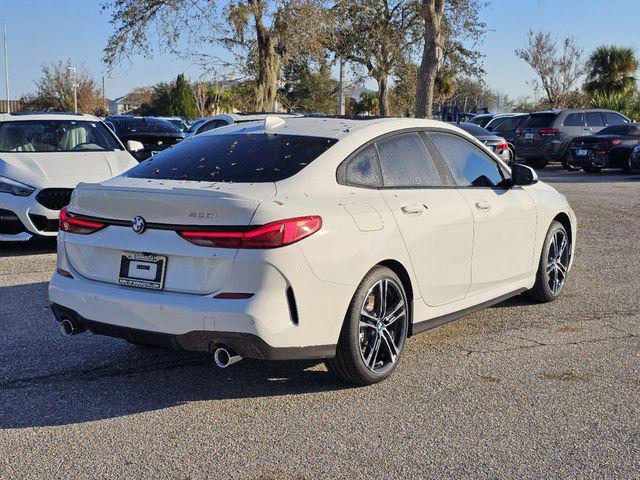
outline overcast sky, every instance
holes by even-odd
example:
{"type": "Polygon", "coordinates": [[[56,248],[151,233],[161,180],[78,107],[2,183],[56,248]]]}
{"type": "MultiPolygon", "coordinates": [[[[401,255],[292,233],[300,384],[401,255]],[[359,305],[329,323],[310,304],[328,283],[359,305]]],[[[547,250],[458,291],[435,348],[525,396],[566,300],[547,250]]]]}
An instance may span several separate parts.
{"type": "MultiPolygon", "coordinates": [[[[0,0],[0,16],[7,18],[8,34],[11,96],[15,98],[34,90],[34,82],[40,75],[40,66],[44,63],[72,58],[73,63],[82,64],[99,80],[105,74],[107,96],[112,98],[125,94],[133,88],[175,78],[177,74],[183,72],[193,79],[199,78],[202,72],[195,64],[158,53],[153,59],[133,58],[130,64],[123,65],[108,74],[101,62],[102,51],[111,32],[108,15],[101,13],[99,0],[0,0]]],[[[635,47],[640,56],[640,0],[492,0],[482,13],[489,30],[480,48],[484,56],[485,80],[492,89],[516,99],[532,93],[526,81],[533,78],[533,73],[526,64],[515,56],[514,49],[525,45],[527,30],[547,30],[558,36],[573,36],[587,54],[600,44],[615,44],[635,47]]],[[[4,74],[0,83],[4,97],[4,74]]],[[[367,87],[375,89],[375,83],[369,82],[367,87]]],[[[225,56],[224,50],[219,49],[218,55],[225,56]]]]}

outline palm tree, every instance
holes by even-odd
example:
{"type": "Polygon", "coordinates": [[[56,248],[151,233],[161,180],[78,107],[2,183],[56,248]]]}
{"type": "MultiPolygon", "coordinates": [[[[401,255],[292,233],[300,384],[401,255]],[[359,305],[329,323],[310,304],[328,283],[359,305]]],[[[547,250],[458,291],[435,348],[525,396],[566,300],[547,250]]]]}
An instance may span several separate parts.
{"type": "Polygon", "coordinates": [[[585,86],[585,90],[592,94],[598,92],[609,95],[614,94],[629,94],[636,88],[636,73],[639,63],[635,55],[635,51],[629,47],[607,46],[600,46],[591,55],[588,63],[589,69],[585,86]]]}

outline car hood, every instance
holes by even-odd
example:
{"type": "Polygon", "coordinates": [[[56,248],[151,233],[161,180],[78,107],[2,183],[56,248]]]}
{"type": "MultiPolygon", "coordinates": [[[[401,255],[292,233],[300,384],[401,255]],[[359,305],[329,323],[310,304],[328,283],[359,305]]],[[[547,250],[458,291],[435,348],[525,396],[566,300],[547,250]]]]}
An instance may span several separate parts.
{"type": "Polygon", "coordinates": [[[127,151],[110,151],[108,152],[25,152],[13,153],[0,152],[0,175],[37,187],[51,186],[68,187],[74,187],[80,182],[99,182],[119,174],[138,164],[127,151]]]}

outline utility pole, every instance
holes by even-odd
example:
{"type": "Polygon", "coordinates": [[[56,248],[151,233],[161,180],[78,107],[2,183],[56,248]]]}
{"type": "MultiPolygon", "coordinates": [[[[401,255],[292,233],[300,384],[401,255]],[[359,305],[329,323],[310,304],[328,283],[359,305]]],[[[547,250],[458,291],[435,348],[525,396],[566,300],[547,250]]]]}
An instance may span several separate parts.
{"type": "Polygon", "coordinates": [[[103,75],[102,78],[102,101],[104,110],[108,113],[108,109],[106,101],[105,88],[105,79],[103,75]]]}
{"type": "Polygon", "coordinates": [[[7,109],[7,113],[11,113],[10,101],[9,84],[8,58],[7,34],[6,19],[3,19],[3,35],[4,57],[5,81],[6,97],[7,109]]]}
{"type": "Polygon", "coordinates": [[[345,108],[344,87],[344,62],[341,56],[339,62],[339,115],[345,115],[345,108]]]}
{"type": "Polygon", "coordinates": [[[68,66],[66,70],[73,71],[74,77],[73,81],[74,101],[74,112],[78,114],[77,93],[77,68],[75,67],[68,66]]]}

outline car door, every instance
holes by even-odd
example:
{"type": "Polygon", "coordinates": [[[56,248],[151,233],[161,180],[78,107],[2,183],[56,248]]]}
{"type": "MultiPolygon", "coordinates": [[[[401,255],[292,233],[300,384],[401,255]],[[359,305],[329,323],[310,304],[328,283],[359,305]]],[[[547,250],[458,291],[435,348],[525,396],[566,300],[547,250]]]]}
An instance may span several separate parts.
{"type": "Polygon", "coordinates": [[[585,112],[586,126],[588,134],[594,134],[605,128],[605,122],[602,113],[598,111],[591,112],[585,112]]]}
{"type": "Polygon", "coordinates": [[[563,135],[567,138],[572,138],[576,137],[590,134],[587,126],[586,125],[585,114],[582,112],[577,112],[573,113],[568,113],[564,120],[562,124],[561,131],[563,135]]]}
{"type": "Polygon", "coordinates": [[[494,159],[484,150],[467,139],[456,134],[444,132],[429,132],[428,135],[440,154],[459,188],[458,192],[464,197],[474,216],[474,234],[472,258],[472,281],[468,296],[492,290],[530,276],[534,268],[534,247],[537,217],[534,202],[524,187],[514,186],[507,188],[503,182],[506,174],[494,159]]]}
{"type": "Polygon", "coordinates": [[[465,298],[471,283],[471,269],[473,234],[473,215],[466,201],[456,188],[445,166],[434,162],[433,155],[428,149],[425,134],[413,131],[394,135],[376,142],[383,179],[382,195],[393,214],[409,254],[421,294],[426,304],[432,306],[444,305],[465,298]]]}

